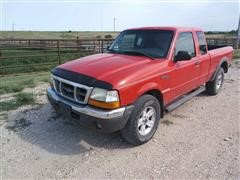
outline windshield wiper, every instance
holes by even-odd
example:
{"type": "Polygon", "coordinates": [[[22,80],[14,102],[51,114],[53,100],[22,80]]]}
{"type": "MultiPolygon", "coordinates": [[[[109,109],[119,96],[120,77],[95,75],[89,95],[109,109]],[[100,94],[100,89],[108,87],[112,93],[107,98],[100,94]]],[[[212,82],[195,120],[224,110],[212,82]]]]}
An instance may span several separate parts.
{"type": "Polygon", "coordinates": [[[156,59],[154,57],[146,53],[139,51],[123,51],[123,53],[127,53],[134,54],[142,55],[149,58],[153,60],[156,59]]]}

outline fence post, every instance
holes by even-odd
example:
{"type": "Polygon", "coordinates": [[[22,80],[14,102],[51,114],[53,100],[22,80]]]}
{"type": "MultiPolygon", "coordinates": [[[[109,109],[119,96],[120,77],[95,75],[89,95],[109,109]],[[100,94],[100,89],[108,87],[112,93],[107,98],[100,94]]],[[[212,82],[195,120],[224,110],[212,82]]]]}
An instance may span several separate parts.
{"type": "Polygon", "coordinates": [[[101,53],[103,53],[103,40],[101,40],[101,53]]]}
{"type": "Polygon", "coordinates": [[[96,45],[96,43],[94,39],[93,43],[94,49],[93,47],[94,50],[94,54],[97,50],[96,45]]]}
{"type": "Polygon", "coordinates": [[[58,64],[61,64],[60,53],[60,49],[59,40],[57,40],[57,47],[58,51],[57,49],[58,53],[58,64]]]}
{"type": "Polygon", "coordinates": [[[101,44],[99,39],[98,41],[98,53],[102,52],[101,51],[101,44]]]}
{"type": "Polygon", "coordinates": [[[78,35],[77,37],[77,41],[76,39],[77,47],[77,51],[80,52],[80,43],[78,35]]]}

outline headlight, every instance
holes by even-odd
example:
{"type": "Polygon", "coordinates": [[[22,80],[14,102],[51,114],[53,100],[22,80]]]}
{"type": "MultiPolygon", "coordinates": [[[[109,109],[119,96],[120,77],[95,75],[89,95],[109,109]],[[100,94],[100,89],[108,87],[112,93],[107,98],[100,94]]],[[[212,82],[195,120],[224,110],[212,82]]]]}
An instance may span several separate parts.
{"type": "Polygon", "coordinates": [[[90,96],[89,102],[87,102],[91,105],[102,108],[107,109],[114,109],[120,107],[119,96],[117,91],[115,90],[110,90],[110,91],[103,89],[98,88],[94,88],[90,96]]]}

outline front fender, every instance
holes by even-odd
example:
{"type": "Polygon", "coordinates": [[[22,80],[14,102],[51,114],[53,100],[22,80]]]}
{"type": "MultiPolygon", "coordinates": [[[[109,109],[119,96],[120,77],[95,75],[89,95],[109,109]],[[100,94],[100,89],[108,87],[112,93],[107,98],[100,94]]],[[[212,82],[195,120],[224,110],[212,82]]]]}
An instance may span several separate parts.
{"type": "Polygon", "coordinates": [[[154,90],[159,90],[160,92],[159,87],[159,85],[155,82],[150,82],[146,84],[142,86],[141,85],[141,89],[140,87],[137,92],[138,95],[137,100],[138,98],[138,97],[142,96],[144,94],[149,91],[154,90]]]}
{"type": "Polygon", "coordinates": [[[152,82],[143,82],[139,84],[136,84],[130,87],[127,87],[123,89],[119,89],[121,100],[121,106],[124,106],[132,104],[140,97],[147,92],[153,90],[158,90],[161,94],[161,90],[159,84],[156,82],[150,81],[152,82]]]}

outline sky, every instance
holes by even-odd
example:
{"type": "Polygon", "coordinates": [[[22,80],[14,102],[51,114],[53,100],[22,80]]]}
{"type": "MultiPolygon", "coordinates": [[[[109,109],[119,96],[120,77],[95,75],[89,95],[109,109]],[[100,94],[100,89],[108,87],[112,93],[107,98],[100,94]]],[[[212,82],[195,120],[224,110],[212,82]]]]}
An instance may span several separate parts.
{"type": "Polygon", "coordinates": [[[222,0],[216,0],[212,1],[202,0],[191,1],[187,0],[166,0],[162,1],[158,0],[147,0],[143,1],[137,0],[120,0],[116,1],[106,0],[100,1],[94,0],[7,0],[0,0],[0,12],[1,30],[12,30],[14,25],[14,30],[49,31],[66,31],[70,30],[75,31],[114,31],[113,18],[117,18],[115,22],[116,31],[121,31],[125,29],[133,27],[152,26],[176,26],[199,27],[206,31],[229,31],[233,29],[237,29],[240,13],[240,6],[238,0],[230,0],[226,1],[222,0]]]}

